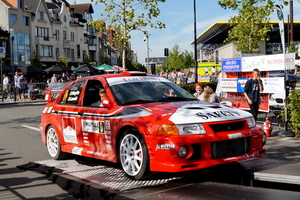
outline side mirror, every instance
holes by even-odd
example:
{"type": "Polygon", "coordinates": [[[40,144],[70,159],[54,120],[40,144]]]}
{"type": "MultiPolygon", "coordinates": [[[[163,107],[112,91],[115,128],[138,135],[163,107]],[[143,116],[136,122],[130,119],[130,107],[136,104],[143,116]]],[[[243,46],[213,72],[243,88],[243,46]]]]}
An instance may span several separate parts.
{"type": "Polygon", "coordinates": [[[106,96],[104,99],[103,97],[102,105],[105,107],[111,108],[112,107],[112,103],[106,96]]]}
{"type": "Polygon", "coordinates": [[[45,101],[50,102],[52,102],[52,94],[50,89],[47,89],[45,95],[45,101]]]}

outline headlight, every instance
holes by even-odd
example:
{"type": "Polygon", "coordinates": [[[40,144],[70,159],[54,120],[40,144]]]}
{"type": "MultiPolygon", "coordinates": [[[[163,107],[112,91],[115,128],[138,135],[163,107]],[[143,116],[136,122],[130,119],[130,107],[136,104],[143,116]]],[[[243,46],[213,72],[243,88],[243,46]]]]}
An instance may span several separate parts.
{"type": "Polygon", "coordinates": [[[253,117],[250,117],[246,118],[248,122],[249,128],[251,128],[255,126],[256,126],[256,125],[255,121],[253,117]]]}
{"type": "Polygon", "coordinates": [[[206,132],[203,125],[201,124],[186,124],[184,125],[163,125],[159,127],[158,131],[158,135],[191,135],[202,134],[206,134],[206,132]]]}
{"type": "Polygon", "coordinates": [[[206,132],[204,126],[201,124],[187,124],[185,125],[176,125],[179,131],[179,134],[182,135],[189,135],[202,134],[206,134],[206,132]]]}

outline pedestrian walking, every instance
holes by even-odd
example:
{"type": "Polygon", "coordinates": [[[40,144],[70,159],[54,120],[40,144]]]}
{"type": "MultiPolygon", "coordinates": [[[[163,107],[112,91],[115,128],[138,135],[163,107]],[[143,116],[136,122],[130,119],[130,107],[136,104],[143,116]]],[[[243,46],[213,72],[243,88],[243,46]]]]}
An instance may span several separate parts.
{"type": "Polygon", "coordinates": [[[252,78],[247,81],[244,88],[244,95],[247,100],[248,104],[250,108],[251,113],[256,121],[257,119],[260,101],[260,92],[263,92],[264,89],[262,81],[260,78],[260,73],[259,69],[255,68],[252,73],[252,78]]]}

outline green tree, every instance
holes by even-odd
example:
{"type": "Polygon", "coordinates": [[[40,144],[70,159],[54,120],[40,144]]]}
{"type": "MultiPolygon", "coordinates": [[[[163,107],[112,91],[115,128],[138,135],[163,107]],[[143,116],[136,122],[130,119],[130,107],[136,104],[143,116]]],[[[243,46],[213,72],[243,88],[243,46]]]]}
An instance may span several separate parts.
{"type": "Polygon", "coordinates": [[[296,52],[296,48],[295,43],[294,41],[291,41],[288,49],[288,53],[291,53],[296,52]]]}
{"type": "Polygon", "coordinates": [[[91,63],[92,62],[90,58],[88,57],[90,56],[85,55],[84,58],[83,63],[88,66],[91,66],[90,62],[91,63]]]}
{"type": "Polygon", "coordinates": [[[116,31],[113,40],[118,41],[122,43],[122,63],[124,71],[127,68],[125,59],[126,55],[127,43],[130,39],[129,33],[134,30],[142,31],[148,38],[148,32],[143,28],[158,28],[160,29],[165,28],[165,24],[159,21],[155,23],[152,23],[153,18],[157,18],[160,14],[160,10],[158,7],[158,2],[165,2],[165,0],[103,0],[93,0],[95,4],[102,3],[105,5],[104,13],[103,11],[100,15],[106,18],[101,20],[90,21],[88,24],[94,27],[98,30],[103,29],[103,21],[110,27],[116,31]]]}
{"type": "MultiPolygon", "coordinates": [[[[237,47],[238,52],[239,51],[252,53],[257,51],[261,41],[269,41],[269,36],[268,38],[267,33],[271,30],[272,26],[269,22],[270,20],[269,16],[275,11],[274,4],[275,6],[275,1],[269,0],[222,0],[217,2],[222,8],[227,9],[231,9],[235,11],[238,11],[238,15],[230,18],[229,22],[232,27],[228,34],[228,38],[224,41],[227,42],[232,41],[237,47]]],[[[288,5],[288,1],[280,0],[284,5],[288,5]]]]}
{"type": "Polygon", "coordinates": [[[65,56],[61,56],[57,58],[59,59],[57,61],[59,65],[66,67],[68,67],[69,62],[65,56]]]}
{"type": "Polygon", "coordinates": [[[41,61],[41,57],[34,51],[32,55],[29,60],[31,64],[32,65],[38,67],[42,69],[44,65],[41,61]]]}
{"type": "Polygon", "coordinates": [[[170,50],[168,58],[165,61],[162,66],[162,70],[167,70],[169,71],[174,70],[178,70],[186,68],[190,68],[193,67],[194,63],[193,53],[186,50],[183,53],[182,51],[178,44],[175,44],[171,51],[170,50]]]}

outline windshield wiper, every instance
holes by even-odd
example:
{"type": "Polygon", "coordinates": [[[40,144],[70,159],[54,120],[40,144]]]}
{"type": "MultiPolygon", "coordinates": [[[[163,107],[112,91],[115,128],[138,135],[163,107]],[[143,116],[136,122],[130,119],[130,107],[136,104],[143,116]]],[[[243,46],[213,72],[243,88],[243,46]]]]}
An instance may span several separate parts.
{"type": "Polygon", "coordinates": [[[128,101],[122,104],[123,105],[137,104],[142,103],[151,103],[155,101],[147,100],[131,100],[133,101],[128,101]]]}
{"type": "Polygon", "coordinates": [[[175,101],[195,101],[199,100],[196,98],[192,98],[180,97],[176,97],[172,96],[174,97],[164,97],[159,99],[158,101],[160,102],[175,101]]]}

